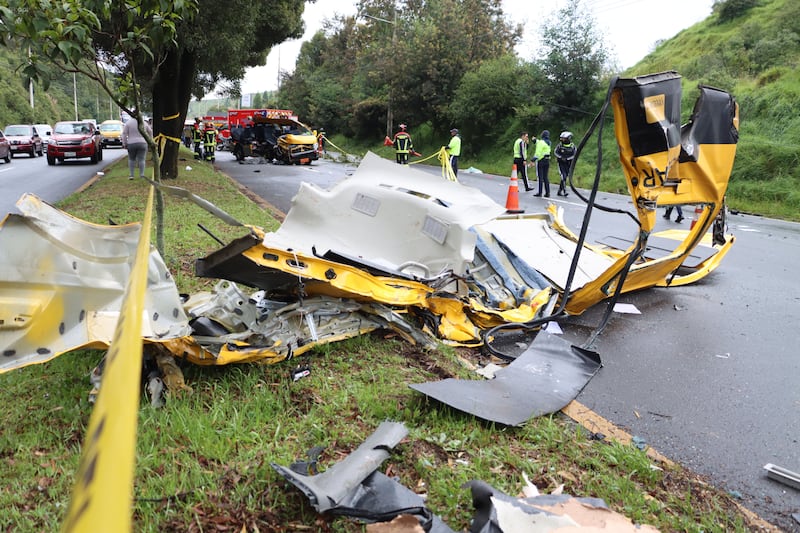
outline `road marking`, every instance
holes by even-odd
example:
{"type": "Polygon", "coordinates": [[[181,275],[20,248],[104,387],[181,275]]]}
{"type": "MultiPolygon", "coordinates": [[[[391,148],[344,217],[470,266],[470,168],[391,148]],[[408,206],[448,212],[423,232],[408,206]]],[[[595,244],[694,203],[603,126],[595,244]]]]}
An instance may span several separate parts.
{"type": "MultiPolygon", "coordinates": [[[[629,434],[578,401],[573,400],[568,405],[561,409],[561,412],[593,433],[601,433],[607,438],[611,438],[623,444],[628,445],[632,444],[632,438],[629,434]]],[[[737,508],[753,526],[757,526],[759,531],[766,533],[774,532],[779,533],[780,529],[760,517],[755,513],[745,507],[738,501],[733,501],[737,508]]],[[[645,452],[648,457],[671,467],[678,465],[648,445],[645,452]]]]}

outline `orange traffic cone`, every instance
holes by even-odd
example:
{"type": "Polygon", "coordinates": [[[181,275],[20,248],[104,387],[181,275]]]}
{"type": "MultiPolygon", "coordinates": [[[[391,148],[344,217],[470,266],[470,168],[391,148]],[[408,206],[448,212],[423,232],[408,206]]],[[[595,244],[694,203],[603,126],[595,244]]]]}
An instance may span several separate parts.
{"type": "Polygon", "coordinates": [[[512,167],[512,172],[507,196],[506,209],[509,214],[523,213],[525,211],[519,208],[519,194],[518,189],[517,168],[515,163],[512,167]]]}
{"type": "Polygon", "coordinates": [[[703,213],[704,209],[704,207],[700,205],[697,205],[696,207],[695,205],[693,217],[690,224],[690,230],[693,229],[696,224],[699,220],[699,216],[703,213]]]}

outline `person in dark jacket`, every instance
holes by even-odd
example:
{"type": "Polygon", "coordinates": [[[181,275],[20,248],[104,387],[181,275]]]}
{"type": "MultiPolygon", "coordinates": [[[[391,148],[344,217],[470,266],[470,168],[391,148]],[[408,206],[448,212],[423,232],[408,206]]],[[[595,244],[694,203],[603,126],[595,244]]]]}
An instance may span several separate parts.
{"type": "Polygon", "coordinates": [[[663,216],[664,219],[670,220],[673,207],[675,207],[678,215],[675,222],[679,223],[683,221],[684,219],[682,208],[679,204],[674,206],[667,206],[665,210],[665,214],[663,216]]]}
{"type": "Polygon", "coordinates": [[[199,118],[194,118],[194,125],[192,129],[192,140],[194,148],[194,159],[203,159],[203,130],[201,122],[199,118]]]}
{"type": "Polygon", "coordinates": [[[560,196],[568,196],[566,187],[570,169],[576,154],[576,147],[572,141],[573,135],[570,131],[565,131],[560,134],[559,142],[554,151],[554,154],[557,160],[561,180],[557,194],[560,196]]]}
{"type": "Polygon", "coordinates": [[[203,132],[203,152],[205,161],[214,162],[217,142],[217,131],[212,122],[206,122],[204,131],[203,132]]]}
{"type": "Polygon", "coordinates": [[[399,126],[400,130],[394,135],[393,144],[396,154],[396,162],[399,164],[408,164],[409,156],[413,151],[413,146],[411,136],[406,130],[406,124],[400,124],[399,126]]]}

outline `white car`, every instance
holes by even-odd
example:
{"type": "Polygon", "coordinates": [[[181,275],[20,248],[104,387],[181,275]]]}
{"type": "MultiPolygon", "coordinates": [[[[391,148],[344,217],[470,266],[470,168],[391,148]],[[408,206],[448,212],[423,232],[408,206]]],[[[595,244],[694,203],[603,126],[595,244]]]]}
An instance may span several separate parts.
{"type": "Polygon", "coordinates": [[[49,143],[50,137],[52,134],[52,127],[48,124],[34,124],[34,126],[38,132],[41,138],[44,145],[46,145],[49,143]]]}

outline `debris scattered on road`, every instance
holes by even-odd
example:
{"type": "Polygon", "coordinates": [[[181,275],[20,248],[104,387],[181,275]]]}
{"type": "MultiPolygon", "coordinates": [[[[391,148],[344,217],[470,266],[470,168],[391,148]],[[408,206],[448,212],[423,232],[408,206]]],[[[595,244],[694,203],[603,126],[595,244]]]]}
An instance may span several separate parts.
{"type": "Polygon", "coordinates": [[[774,480],[782,483],[792,488],[800,490],[800,474],[779,466],[769,463],[763,467],[767,472],[767,477],[774,480]]]}
{"type": "Polygon", "coordinates": [[[642,314],[635,305],[631,304],[620,303],[616,303],[613,308],[614,312],[625,314],[642,314]]]}

